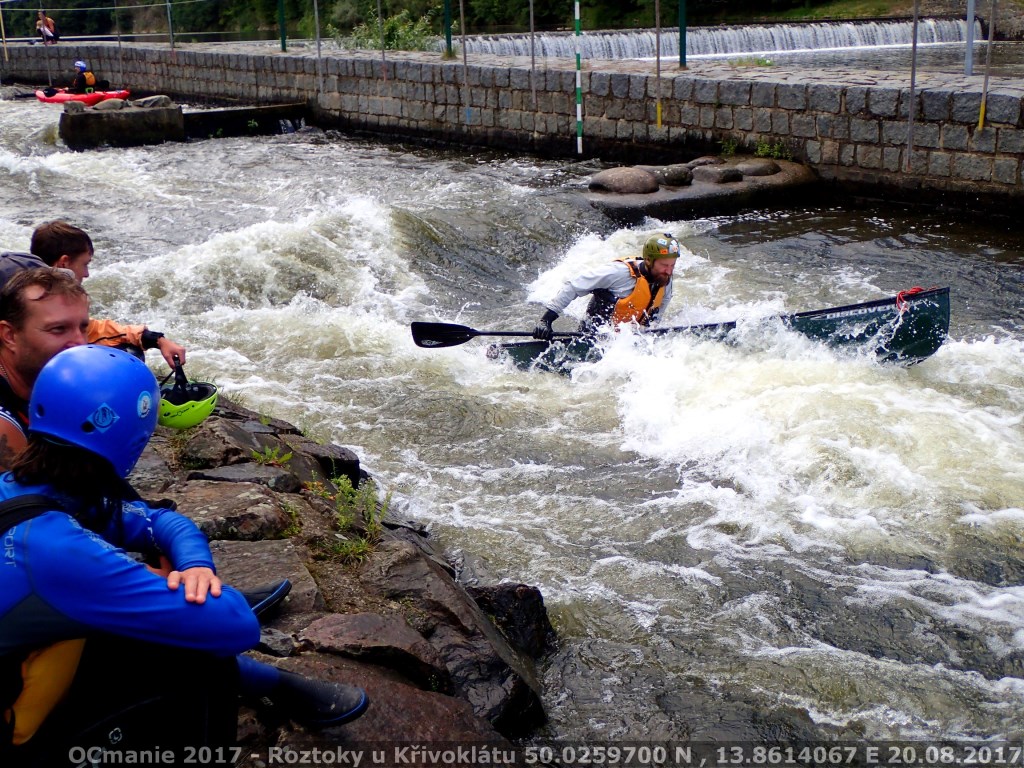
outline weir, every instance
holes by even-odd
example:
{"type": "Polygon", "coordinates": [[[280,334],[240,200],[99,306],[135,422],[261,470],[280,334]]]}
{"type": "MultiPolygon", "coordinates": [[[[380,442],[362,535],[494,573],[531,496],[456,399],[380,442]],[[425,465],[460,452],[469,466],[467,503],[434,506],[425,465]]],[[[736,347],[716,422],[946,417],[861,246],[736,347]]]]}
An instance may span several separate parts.
{"type": "MultiPolygon", "coordinates": [[[[859,48],[912,44],[913,26],[909,21],[877,21],[863,22],[830,22],[794,24],[693,27],[687,28],[687,55],[704,56],[845,48],[859,48]]],[[[579,41],[582,57],[590,59],[642,59],[655,57],[658,31],[653,29],[582,32],[579,41]]],[[[531,36],[526,34],[467,36],[465,45],[468,53],[507,56],[531,55],[531,36]]],[[[957,43],[967,40],[967,23],[965,19],[919,19],[918,44],[957,43]]],[[[546,32],[534,35],[532,43],[537,56],[558,58],[574,58],[578,39],[572,32],[546,32]]],[[[664,27],[660,32],[661,56],[674,58],[679,52],[679,30],[664,27]]],[[[975,39],[982,38],[981,24],[975,21],[975,39]]]]}

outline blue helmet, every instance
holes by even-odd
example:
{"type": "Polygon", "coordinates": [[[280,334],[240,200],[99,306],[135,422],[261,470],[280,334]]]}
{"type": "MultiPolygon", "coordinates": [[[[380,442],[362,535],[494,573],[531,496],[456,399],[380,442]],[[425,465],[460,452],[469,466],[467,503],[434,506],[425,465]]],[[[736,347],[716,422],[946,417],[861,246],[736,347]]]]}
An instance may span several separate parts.
{"type": "Polygon", "coordinates": [[[74,64],[74,68],[80,72],[85,72],[88,68],[87,63],[83,60],[77,60],[74,64]]]}
{"type": "Polygon", "coordinates": [[[160,395],[156,380],[143,361],[122,350],[94,345],[84,345],[67,349],[54,356],[42,369],[33,388],[29,408],[29,431],[84,449],[109,461],[119,476],[126,477],[139,459],[156,426],[160,395]]]}

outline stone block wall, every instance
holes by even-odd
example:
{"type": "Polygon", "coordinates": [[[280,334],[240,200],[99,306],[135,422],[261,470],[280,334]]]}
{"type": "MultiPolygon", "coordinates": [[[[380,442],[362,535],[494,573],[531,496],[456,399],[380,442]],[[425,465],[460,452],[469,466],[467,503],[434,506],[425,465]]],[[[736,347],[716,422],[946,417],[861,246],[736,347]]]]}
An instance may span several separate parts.
{"type": "MultiPolygon", "coordinates": [[[[652,64],[643,62],[587,62],[582,77],[584,153],[614,162],[679,162],[729,145],[743,151],[770,150],[808,164],[824,179],[901,188],[1015,197],[1024,196],[1024,87],[1017,81],[994,79],[986,99],[986,125],[978,129],[981,83],[965,88],[961,78],[933,76],[917,82],[912,151],[908,157],[910,88],[905,76],[893,76],[871,85],[846,84],[834,73],[775,73],[768,69],[722,67],[669,73],[656,79],[652,64]],[[659,94],[663,125],[656,125],[659,94]]],[[[469,66],[428,53],[388,53],[386,64],[379,53],[329,52],[319,60],[310,48],[282,53],[265,46],[260,53],[231,48],[95,44],[12,47],[2,73],[26,82],[47,82],[48,71],[69,76],[75,58],[86,57],[101,76],[141,92],[166,93],[177,98],[232,99],[251,104],[309,102],[318,125],[399,137],[413,137],[570,157],[576,154],[576,74],[573,62],[546,60],[532,73],[528,59],[480,58],[469,66]]]]}

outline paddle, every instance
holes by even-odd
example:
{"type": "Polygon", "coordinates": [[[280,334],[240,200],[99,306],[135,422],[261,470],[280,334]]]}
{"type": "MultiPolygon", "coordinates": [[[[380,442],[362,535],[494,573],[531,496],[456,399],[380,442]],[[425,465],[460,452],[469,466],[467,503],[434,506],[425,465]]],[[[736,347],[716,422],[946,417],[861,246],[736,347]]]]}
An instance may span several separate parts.
{"type": "MultiPolygon", "coordinates": [[[[481,331],[460,325],[444,323],[412,322],[411,329],[414,342],[417,346],[432,348],[458,346],[478,336],[519,336],[532,337],[533,333],[529,331],[481,331]]],[[[555,337],[573,337],[585,335],[580,332],[554,332],[555,337]]]]}

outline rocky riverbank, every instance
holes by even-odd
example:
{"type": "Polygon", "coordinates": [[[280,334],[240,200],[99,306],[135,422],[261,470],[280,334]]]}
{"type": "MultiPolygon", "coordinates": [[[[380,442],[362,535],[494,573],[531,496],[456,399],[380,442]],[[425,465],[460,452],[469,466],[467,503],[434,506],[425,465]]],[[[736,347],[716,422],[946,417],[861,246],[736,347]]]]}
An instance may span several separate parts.
{"type": "Polygon", "coordinates": [[[196,429],[181,433],[158,430],[130,479],[145,499],[169,499],[207,533],[222,580],[241,589],[253,589],[288,577],[294,587],[278,613],[265,627],[255,656],[300,673],[364,686],[372,703],[365,716],[349,724],[319,732],[307,732],[280,714],[243,706],[239,734],[243,768],[266,766],[270,748],[336,750],[340,745],[374,744],[392,754],[395,747],[441,743],[507,745],[507,739],[527,733],[545,720],[533,661],[543,655],[555,638],[538,589],[520,584],[486,586],[461,584],[455,567],[434,547],[421,524],[391,517],[367,487],[373,487],[351,450],[308,440],[291,424],[255,413],[222,399],[213,415],[196,429]]]}

